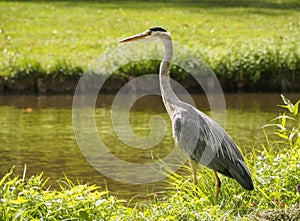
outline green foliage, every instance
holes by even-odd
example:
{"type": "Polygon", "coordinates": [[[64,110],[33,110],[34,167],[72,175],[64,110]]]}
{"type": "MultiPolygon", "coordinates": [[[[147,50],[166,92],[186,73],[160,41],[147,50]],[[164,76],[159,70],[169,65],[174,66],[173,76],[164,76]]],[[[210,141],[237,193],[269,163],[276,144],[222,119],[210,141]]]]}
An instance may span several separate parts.
{"type": "Polygon", "coordinates": [[[78,79],[84,71],[83,70],[81,67],[75,66],[69,62],[68,62],[64,60],[60,60],[52,67],[46,72],[48,72],[47,75],[48,78],[61,79],[59,80],[69,79],[71,78],[78,79]]]}
{"type": "Polygon", "coordinates": [[[10,64],[8,68],[7,66],[5,78],[7,80],[28,79],[32,80],[36,79],[40,76],[44,75],[45,71],[42,67],[40,63],[36,61],[32,61],[24,60],[17,64],[10,64]]]}
{"type": "Polygon", "coordinates": [[[273,145],[272,147],[266,148],[263,145],[263,150],[264,150],[258,158],[256,165],[257,171],[263,175],[257,176],[257,186],[261,185],[258,189],[262,194],[262,196],[270,200],[276,207],[280,206],[272,212],[274,217],[271,216],[270,208],[266,207],[266,211],[261,211],[257,215],[258,217],[263,216],[269,217],[270,220],[298,220],[300,217],[299,210],[300,194],[298,189],[300,177],[299,171],[300,169],[300,133],[299,129],[300,123],[298,108],[300,102],[299,100],[294,104],[289,100],[285,96],[281,95],[284,105],[278,105],[290,111],[288,114],[294,117],[288,116],[285,112],[273,120],[278,121],[278,124],[268,124],[264,127],[274,126],[278,128],[273,132],[280,138],[273,145]],[[287,120],[289,120],[291,124],[287,125],[287,120]]]}
{"type": "Polygon", "coordinates": [[[74,65],[64,60],[57,61],[53,66],[49,66],[46,70],[40,63],[36,61],[32,61],[24,59],[19,63],[13,63],[15,62],[10,63],[3,73],[5,73],[4,76],[5,81],[12,82],[16,80],[20,80],[24,82],[31,82],[36,83],[38,78],[48,78],[57,79],[61,81],[68,79],[79,79],[83,72],[84,72],[82,68],[74,65]]]}
{"type": "Polygon", "coordinates": [[[51,191],[44,188],[47,181],[42,179],[42,173],[25,180],[13,176],[13,171],[10,171],[1,179],[0,184],[1,189],[0,194],[1,198],[0,205],[0,219],[3,220],[71,220],[106,220],[109,218],[117,218],[116,214],[120,214],[123,208],[122,201],[115,199],[115,197],[108,195],[107,191],[101,191],[99,187],[95,186],[79,185],[81,184],[75,185],[67,178],[59,181],[60,191],[55,190],[51,191]]]}
{"type": "Polygon", "coordinates": [[[298,89],[300,80],[300,68],[300,57],[298,44],[296,43],[300,39],[289,39],[289,42],[275,42],[274,40],[250,41],[237,42],[237,43],[223,52],[223,54],[217,56],[217,59],[214,57],[210,59],[212,67],[219,78],[228,80],[235,84],[241,80],[244,84],[245,88],[251,89],[256,87],[271,91],[278,90],[287,90],[292,91],[298,89]]]}
{"type": "MultiPolygon", "coordinates": [[[[137,77],[144,75],[157,74],[160,66],[161,61],[159,60],[144,60],[142,61],[129,63],[123,66],[118,70],[114,73],[114,74],[118,76],[122,76],[126,78],[137,77]]],[[[179,80],[185,79],[189,77],[189,73],[187,71],[180,67],[176,65],[171,65],[170,70],[170,76],[174,79],[178,81],[179,80]]]]}
{"type": "Polygon", "coordinates": [[[294,104],[288,99],[283,95],[281,95],[284,104],[279,106],[289,111],[288,112],[288,113],[285,112],[281,115],[272,120],[273,121],[278,121],[278,123],[274,123],[265,125],[265,127],[273,126],[277,127],[277,130],[273,133],[275,134],[282,138],[289,143],[290,146],[299,146],[300,144],[300,120],[299,115],[298,113],[300,100],[299,100],[294,104]]]}

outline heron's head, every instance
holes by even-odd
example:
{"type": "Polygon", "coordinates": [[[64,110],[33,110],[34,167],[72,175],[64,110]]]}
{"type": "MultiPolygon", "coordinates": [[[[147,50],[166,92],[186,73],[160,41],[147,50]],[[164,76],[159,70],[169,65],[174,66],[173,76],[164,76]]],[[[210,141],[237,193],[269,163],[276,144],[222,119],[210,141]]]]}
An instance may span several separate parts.
{"type": "Polygon", "coordinates": [[[170,33],[168,32],[163,28],[158,26],[159,27],[154,27],[147,30],[141,33],[124,39],[120,41],[120,43],[134,41],[140,40],[145,38],[149,36],[152,36],[161,38],[166,37],[170,37],[170,33]]]}

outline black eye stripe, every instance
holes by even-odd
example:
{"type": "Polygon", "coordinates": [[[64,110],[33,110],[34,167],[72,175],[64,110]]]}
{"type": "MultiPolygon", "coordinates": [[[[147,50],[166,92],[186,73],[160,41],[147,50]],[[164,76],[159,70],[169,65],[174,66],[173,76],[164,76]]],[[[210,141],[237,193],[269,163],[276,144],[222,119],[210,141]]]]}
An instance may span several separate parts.
{"type": "Polygon", "coordinates": [[[154,27],[149,29],[150,31],[154,31],[167,32],[164,28],[160,27],[154,27]]]}

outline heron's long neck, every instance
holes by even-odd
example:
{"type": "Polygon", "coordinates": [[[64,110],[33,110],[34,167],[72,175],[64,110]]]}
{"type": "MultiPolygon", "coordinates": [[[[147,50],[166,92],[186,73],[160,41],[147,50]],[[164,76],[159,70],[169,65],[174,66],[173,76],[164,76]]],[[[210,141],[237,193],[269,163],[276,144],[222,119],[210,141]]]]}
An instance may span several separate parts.
{"type": "Polygon", "coordinates": [[[170,83],[169,70],[171,61],[173,54],[173,48],[172,41],[171,37],[167,37],[163,36],[165,37],[161,39],[164,45],[165,50],[165,54],[162,62],[161,62],[159,74],[160,86],[161,93],[163,101],[164,104],[170,116],[172,116],[173,110],[173,106],[180,102],[179,100],[172,89],[170,83]]]}

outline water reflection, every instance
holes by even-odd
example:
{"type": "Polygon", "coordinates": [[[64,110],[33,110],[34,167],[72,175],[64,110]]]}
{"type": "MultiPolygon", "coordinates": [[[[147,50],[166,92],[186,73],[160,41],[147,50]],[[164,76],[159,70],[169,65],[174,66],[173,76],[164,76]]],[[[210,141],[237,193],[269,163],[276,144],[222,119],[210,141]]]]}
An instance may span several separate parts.
{"type": "MultiPolygon", "coordinates": [[[[74,135],[72,124],[72,96],[40,96],[9,95],[0,97],[0,153],[1,161],[0,172],[1,176],[14,165],[16,165],[15,174],[22,175],[24,164],[27,164],[27,176],[44,171],[45,177],[51,177],[50,182],[55,188],[55,180],[61,178],[66,174],[75,180],[75,177],[85,183],[96,183],[123,197],[127,198],[138,194],[145,195],[153,191],[161,190],[162,186],[166,185],[164,181],[149,184],[137,185],[126,184],[111,180],[101,175],[86,161],[77,145],[74,135]],[[30,107],[32,111],[25,109],[30,107]]],[[[174,143],[171,137],[170,121],[159,96],[147,96],[140,99],[131,107],[130,118],[130,123],[133,131],[140,136],[146,136],[150,133],[149,120],[153,115],[161,115],[167,123],[167,131],[163,141],[149,150],[140,150],[129,147],[120,141],[113,130],[111,122],[110,109],[114,95],[101,95],[98,99],[95,112],[98,131],[112,153],[119,158],[129,162],[138,163],[144,163],[153,162],[153,153],[162,158],[172,151],[174,143]]],[[[260,127],[276,116],[282,110],[275,106],[281,103],[280,95],[276,94],[229,94],[225,96],[227,108],[226,117],[226,130],[242,148],[247,148],[247,143],[256,139],[262,139],[262,131],[260,127]]],[[[198,108],[209,114],[210,109],[206,98],[202,95],[192,95],[198,108]]],[[[288,94],[287,97],[293,101],[300,98],[300,94],[288,94]]],[[[111,162],[107,161],[108,167],[111,162]]]]}

